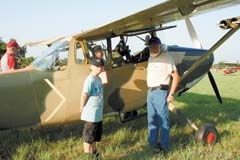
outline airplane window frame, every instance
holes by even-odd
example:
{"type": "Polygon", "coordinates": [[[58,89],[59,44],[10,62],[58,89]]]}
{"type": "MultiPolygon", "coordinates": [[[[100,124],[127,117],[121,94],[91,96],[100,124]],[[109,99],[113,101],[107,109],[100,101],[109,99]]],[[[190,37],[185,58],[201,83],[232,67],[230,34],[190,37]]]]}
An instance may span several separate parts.
{"type": "Polygon", "coordinates": [[[66,69],[68,65],[69,53],[69,44],[70,44],[69,40],[61,40],[54,43],[44,52],[42,56],[40,56],[29,65],[32,66],[33,66],[39,69],[49,71],[61,71],[66,70],[66,69]],[[65,53],[64,58],[64,62],[63,59],[58,59],[65,53]],[[67,63],[62,64],[60,63],[65,62],[67,63]]]}
{"type": "Polygon", "coordinates": [[[86,63],[86,59],[83,49],[81,42],[82,41],[77,41],[74,46],[75,48],[75,63],[78,64],[85,64],[86,63]]]}

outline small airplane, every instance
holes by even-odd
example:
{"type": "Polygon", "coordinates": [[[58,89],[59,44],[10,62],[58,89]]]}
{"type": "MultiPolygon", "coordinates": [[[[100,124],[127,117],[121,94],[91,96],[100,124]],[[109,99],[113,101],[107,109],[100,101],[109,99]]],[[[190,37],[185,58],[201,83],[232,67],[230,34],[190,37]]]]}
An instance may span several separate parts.
{"type": "MultiPolygon", "coordinates": [[[[104,116],[117,116],[122,123],[136,118],[142,116],[138,111],[146,106],[146,96],[147,92],[146,77],[146,71],[148,56],[148,47],[145,45],[150,36],[156,36],[158,31],[174,28],[175,26],[166,26],[167,23],[179,20],[185,19],[193,41],[198,42],[195,32],[188,18],[197,13],[234,5],[239,5],[240,1],[228,0],[207,0],[181,1],[170,0],[98,28],[70,36],[53,38],[52,40],[42,41],[28,44],[33,45],[40,45],[45,44],[50,47],[27,67],[9,72],[4,72],[0,73],[0,100],[1,104],[0,111],[0,129],[6,129],[24,127],[53,125],[70,123],[80,121],[80,95],[83,83],[86,77],[89,73],[90,59],[93,55],[93,47],[98,44],[104,48],[105,69],[106,71],[104,89],[104,116]],[[129,40],[142,45],[142,51],[136,50],[130,45],[129,40]]],[[[165,45],[165,51],[172,56],[176,63],[181,79],[177,92],[179,96],[196,84],[207,74],[209,77],[218,99],[222,102],[217,87],[210,70],[214,60],[213,52],[226,40],[239,29],[239,17],[236,18],[224,20],[219,23],[221,27],[230,30],[213,47],[207,50],[201,48],[189,48],[177,46],[169,46],[165,45]]],[[[197,132],[197,138],[208,144],[215,144],[218,137],[217,129],[212,125],[208,123],[202,126],[198,127],[187,118],[186,119],[197,132]]],[[[175,110],[180,114],[182,113],[171,104],[169,110],[175,110]]]]}
{"type": "Polygon", "coordinates": [[[228,75],[234,73],[236,73],[239,69],[240,71],[240,66],[238,62],[229,62],[221,61],[223,62],[219,62],[219,68],[223,71],[224,75],[228,75]]]}
{"type": "Polygon", "coordinates": [[[232,67],[227,67],[223,69],[224,75],[233,74],[231,73],[236,73],[238,70],[238,68],[232,67]]]}

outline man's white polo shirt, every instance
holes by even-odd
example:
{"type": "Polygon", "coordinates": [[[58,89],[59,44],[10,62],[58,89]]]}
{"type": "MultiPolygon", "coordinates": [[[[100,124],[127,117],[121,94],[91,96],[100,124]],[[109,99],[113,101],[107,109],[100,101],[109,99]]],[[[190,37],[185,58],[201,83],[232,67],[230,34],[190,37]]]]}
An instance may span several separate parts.
{"type": "Polygon", "coordinates": [[[150,87],[154,87],[162,85],[169,85],[171,76],[171,73],[175,70],[177,70],[174,62],[171,56],[165,53],[161,53],[159,56],[155,57],[149,57],[147,71],[147,86],[150,87]]]}

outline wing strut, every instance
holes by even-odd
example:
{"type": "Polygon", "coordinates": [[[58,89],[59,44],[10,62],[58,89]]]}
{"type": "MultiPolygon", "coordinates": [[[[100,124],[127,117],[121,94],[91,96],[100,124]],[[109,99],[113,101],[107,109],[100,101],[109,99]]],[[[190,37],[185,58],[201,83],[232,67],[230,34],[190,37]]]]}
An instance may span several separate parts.
{"type": "MultiPolygon", "coordinates": [[[[206,59],[220,46],[236,32],[240,27],[240,25],[239,25],[235,28],[233,28],[229,31],[218,41],[207,51],[207,53],[200,57],[200,59],[191,66],[188,70],[180,79],[181,82],[184,79],[191,73],[206,59]]],[[[212,77],[210,72],[209,75],[208,73],[211,82],[213,86],[213,88],[217,89],[216,88],[215,81],[213,82],[210,77],[212,77]]],[[[219,93],[215,92],[217,96],[219,95],[218,99],[220,97],[219,93]]],[[[221,100],[219,100],[220,102],[221,104],[221,100]]]]}
{"type": "Polygon", "coordinates": [[[198,67],[199,65],[200,64],[207,58],[212,54],[213,54],[213,50],[214,51],[221,45],[236,32],[240,27],[240,24],[238,27],[234,28],[233,28],[228,32],[217,42],[207,51],[207,53],[200,57],[200,59],[191,66],[186,73],[182,76],[180,80],[182,81],[184,79],[198,67]]]}
{"type": "MultiPolygon", "coordinates": [[[[200,41],[200,39],[198,37],[193,25],[188,17],[185,20],[186,25],[189,33],[194,45],[196,48],[200,48],[203,49],[202,44],[200,41]]],[[[217,86],[213,76],[211,72],[210,71],[209,69],[208,73],[208,77],[210,81],[211,84],[216,96],[217,97],[219,102],[222,103],[222,100],[217,86]]]]}

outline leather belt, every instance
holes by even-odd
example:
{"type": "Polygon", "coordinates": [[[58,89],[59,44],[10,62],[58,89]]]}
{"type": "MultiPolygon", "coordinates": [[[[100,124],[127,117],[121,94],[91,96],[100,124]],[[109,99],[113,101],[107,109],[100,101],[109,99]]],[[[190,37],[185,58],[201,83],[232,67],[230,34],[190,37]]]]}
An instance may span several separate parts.
{"type": "Polygon", "coordinates": [[[149,90],[152,91],[157,89],[162,90],[169,90],[169,85],[159,85],[161,86],[152,87],[148,87],[149,90]]]}

